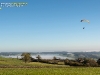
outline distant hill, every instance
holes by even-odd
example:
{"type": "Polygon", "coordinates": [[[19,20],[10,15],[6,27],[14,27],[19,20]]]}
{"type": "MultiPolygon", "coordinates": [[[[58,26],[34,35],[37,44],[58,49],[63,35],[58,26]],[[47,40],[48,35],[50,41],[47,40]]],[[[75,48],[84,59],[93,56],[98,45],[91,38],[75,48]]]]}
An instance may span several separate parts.
{"type": "MultiPolygon", "coordinates": [[[[49,54],[53,54],[51,55],[56,54],[57,54],[61,56],[63,56],[67,58],[67,57],[76,59],[81,57],[82,58],[88,58],[99,59],[100,57],[100,52],[99,51],[97,52],[98,51],[85,52],[68,52],[64,51],[60,52],[59,51],[57,52],[28,52],[32,54],[30,55],[37,55],[38,54],[42,55],[45,54],[43,55],[47,54],[45,55],[49,54]]],[[[6,56],[13,55],[19,55],[23,53],[24,52],[1,52],[0,55],[6,56]]]]}

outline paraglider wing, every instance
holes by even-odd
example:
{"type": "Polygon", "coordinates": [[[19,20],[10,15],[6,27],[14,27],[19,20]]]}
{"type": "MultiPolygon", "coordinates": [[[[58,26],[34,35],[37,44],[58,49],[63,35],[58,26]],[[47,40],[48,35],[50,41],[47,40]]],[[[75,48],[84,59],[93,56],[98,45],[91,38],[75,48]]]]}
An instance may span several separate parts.
{"type": "Polygon", "coordinates": [[[84,20],[89,23],[90,23],[89,20],[84,20]]]}
{"type": "MultiPolygon", "coordinates": [[[[85,19],[83,19],[79,22],[85,22],[90,23],[90,21],[85,19]]],[[[85,27],[82,28],[85,29],[85,27]]]]}
{"type": "Polygon", "coordinates": [[[81,21],[81,22],[85,22],[90,23],[90,21],[85,19],[84,19],[82,20],[81,21]]]}
{"type": "Polygon", "coordinates": [[[82,19],[81,22],[83,21],[82,19]]]}

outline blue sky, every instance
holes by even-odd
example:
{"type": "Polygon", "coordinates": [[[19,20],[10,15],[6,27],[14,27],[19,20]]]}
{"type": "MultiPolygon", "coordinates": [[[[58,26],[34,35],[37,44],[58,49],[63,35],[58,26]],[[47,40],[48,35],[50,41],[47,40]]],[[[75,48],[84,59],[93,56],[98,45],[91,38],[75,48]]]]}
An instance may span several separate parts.
{"type": "Polygon", "coordinates": [[[7,51],[7,52],[11,51],[15,52],[20,51],[29,51],[33,52],[48,51],[77,51],[100,50],[100,0],[8,0],[0,0],[1,4],[3,2],[7,3],[12,2],[26,2],[29,4],[23,7],[2,7],[2,10],[0,10],[0,51],[2,52],[7,51]],[[85,22],[80,22],[81,19],[86,19],[90,21],[90,24],[89,24],[85,22]],[[85,29],[81,29],[84,27],[85,27],[85,29]]]}

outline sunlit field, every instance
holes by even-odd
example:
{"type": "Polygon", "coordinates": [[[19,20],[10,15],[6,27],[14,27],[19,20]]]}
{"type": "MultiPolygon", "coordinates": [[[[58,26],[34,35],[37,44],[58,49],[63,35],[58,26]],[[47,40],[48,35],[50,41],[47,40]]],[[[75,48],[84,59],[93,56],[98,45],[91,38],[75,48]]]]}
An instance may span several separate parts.
{"type": "Polygon", "coordinates": [[[21,74],[26,75],[100,75],[100,68],[92,68],[94,67],[88,68],[75,68],[69,67],[71,68],[0,68],[0,75],[23,75],[21,74]]]}
{"type": "Polygon", "coordinates": [[[100,75],[100,68],[98,67],[72,67],[64,65],[49,64],[44,63],[34,62],[26,63],[21,60],[9,58],[4,58],[0,57],[0,68],[1,66],[0,71],[0,75],[23,75],[21,74],[26,75],[100,75]],[[5,66],[7,67],[2,67],[5,66]]]}
{"type": "Polygon", "coordinates": [[[50,68],[48,67],[56,68],[54,67],[59,68],[68,67],[70,66],[64,65],[50,64],[42,63],[38,62],[34,62],[26,63],[21,60],[14,58],[6,58],[0,57],[0,67],[3,68],[47,68],[45,67],[50,68]]]}

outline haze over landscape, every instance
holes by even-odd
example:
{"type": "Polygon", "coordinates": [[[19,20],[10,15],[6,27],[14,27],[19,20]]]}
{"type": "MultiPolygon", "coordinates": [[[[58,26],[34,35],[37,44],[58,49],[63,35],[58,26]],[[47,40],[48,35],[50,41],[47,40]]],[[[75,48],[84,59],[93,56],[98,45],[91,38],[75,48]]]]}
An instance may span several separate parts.
{"type": "Polygon", "coordinates": [[[25,6],[23,7],[3,7],[0,11],[0,52],[41,52],[61,51],[100,51],[100,0],[13,0],[15,1],[11,0],[0,0],[0,2],[6,2],[4,3],[15,2],[25,2],[29,3],[25,6]],[[90,21],[90,24],[89,24],[85,22],[79,22],[83,19],[86,19],[90,21]],[[82,28],[85,27],[85,29],[82,28]]]}

